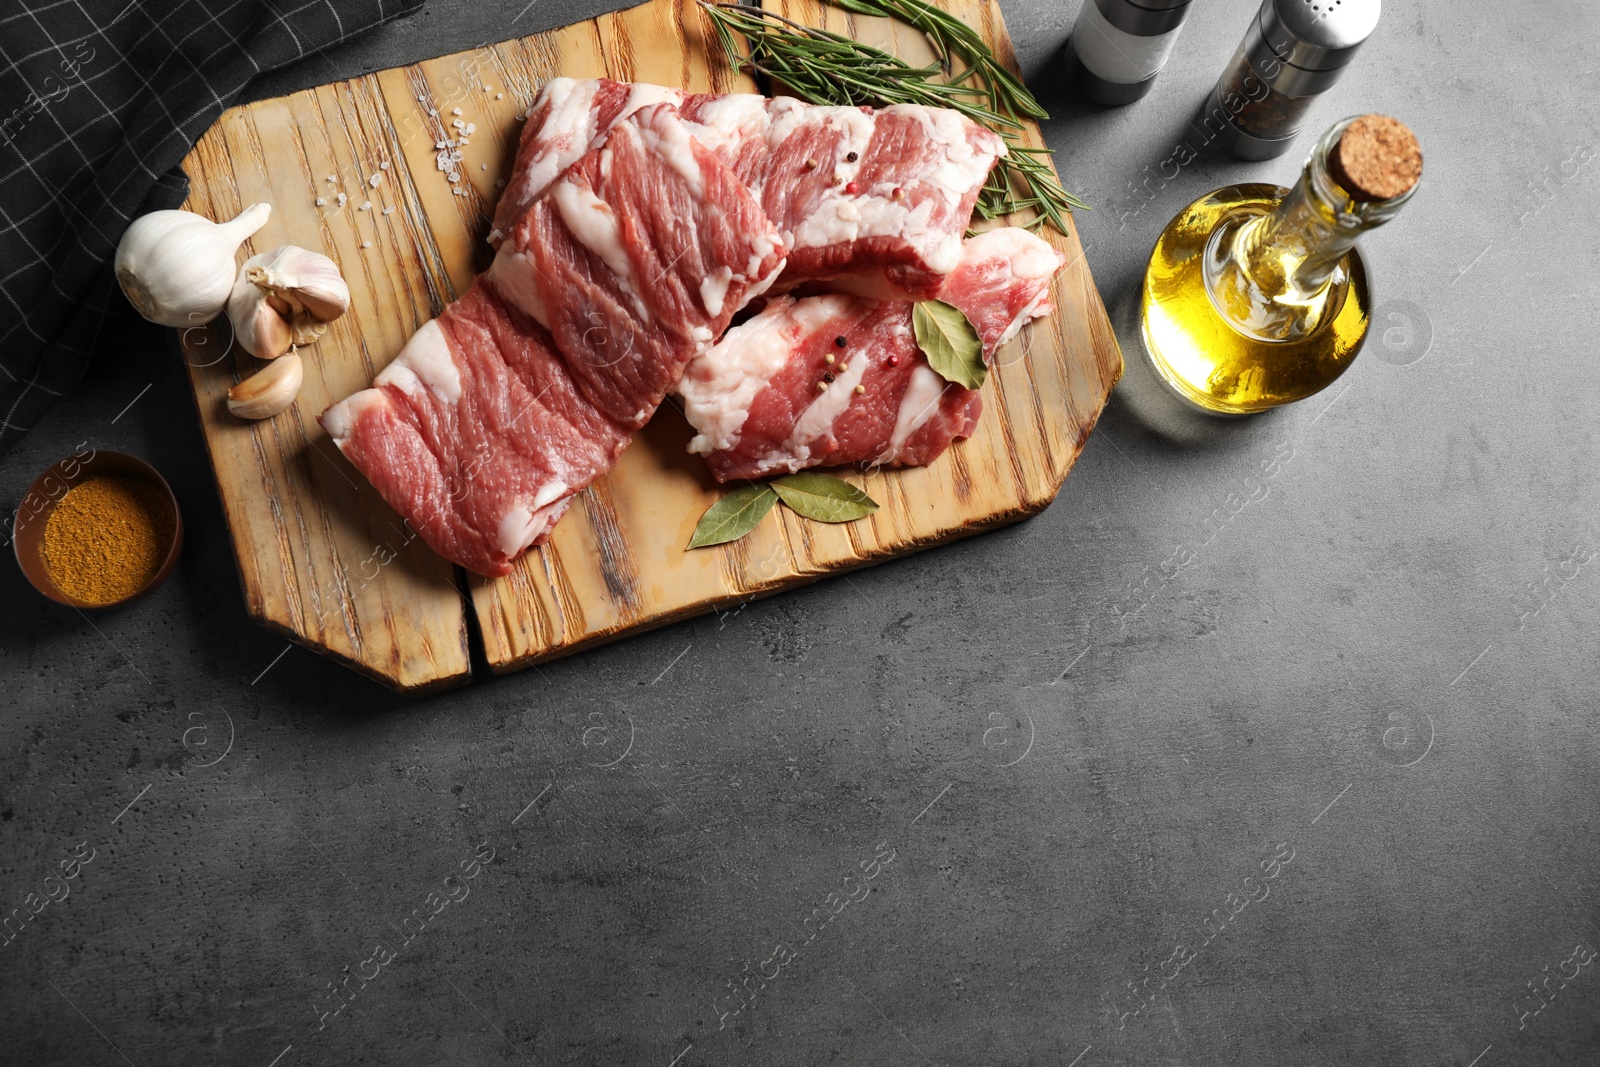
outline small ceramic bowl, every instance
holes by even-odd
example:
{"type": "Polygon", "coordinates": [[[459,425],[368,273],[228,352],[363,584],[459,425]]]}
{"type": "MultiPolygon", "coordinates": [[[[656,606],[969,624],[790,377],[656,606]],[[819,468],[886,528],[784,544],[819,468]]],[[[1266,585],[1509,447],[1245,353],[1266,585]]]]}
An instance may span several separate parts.
{"type": "Polygon", "coordinates": [[[161,585],[174,569],[182,547],[183,526],[175,495],[162,475],[140,458],[125,453],[90,451],[88,455],[74,455],[52,465],[35,480],[21,501],[13,521],[13,545],[18,562],[25,576],[40,593],[59,603],[82,609],[107,609],[130,603],[161,585]],[[74,597],[58,588],[49,576],[43,557],[43,544],[46,525],[56,506],[71,488],[93,476],[114,476],[138,480],[155,486],[171,506],[174,521],[171,541],[160,566],[151,579],[128,597],[109,603],[90,603],[74,597]]]}

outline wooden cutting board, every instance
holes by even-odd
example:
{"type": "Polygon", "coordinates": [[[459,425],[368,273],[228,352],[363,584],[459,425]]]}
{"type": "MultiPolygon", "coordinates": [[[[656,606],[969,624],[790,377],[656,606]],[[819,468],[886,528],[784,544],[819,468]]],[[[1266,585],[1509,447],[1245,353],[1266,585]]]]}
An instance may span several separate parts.
{"type": "MultiPolygon", "coordinates": [[[[844,526],[819,525],[777,508],[754,533],[731,545],[684,551],[699,516],[721,494],[698,459],[684,452],[692,432],[669,401],[626,451],[615,469],[579,497],[546,546],[529,551],[513,574],[493,581],[462,572],[427,549],[337,450],[315,420],[328,404],[368,385],[414,331],[469,285],[490,258],[484,242],[501,180],[510,172],[523,113],[545,80],[560,75],[650,82],[696,90],[759,91],[763,88],[724,66],[706,19],[693,0],[654,1],[572,26],[228,110],[183,164],[192,182],[188,210],[227,219],[252,202],[270,201],[274,213],[242,255],[289,243],[321,251],[338,261],[352,290],[352,308],[306,356],[305,384],[294,407],[270,420],[247,424],[225,411],[225,391],[260,365],[233,345],[226,322],[184,332],[182,343],[250,614],[265,626],[401,691],[415,693],[470,681],[469,634],[478,632],[490,669],[501,672],[1018,520],[1045,507],[1058,491],[1122,370],[1121,356],[1076,236],[1047,235],[1069,258],[1054,286],[1055,315],[1027,327],[996,358],[978,431],[928,468],[849,475],[883,506],[874,516],[844,526]],[[454,184],[437,168],[435,147],[458,118],[475,126],[454,184]]],[[[921,63],[931,56],[922,36],[896,22],[851,16],[813,0],[764,0],[792,19],[840,30],[921,63]]],[[[994,0],[938,0],[976,28],[1014,68],[1014,54],[994,0]]]]}

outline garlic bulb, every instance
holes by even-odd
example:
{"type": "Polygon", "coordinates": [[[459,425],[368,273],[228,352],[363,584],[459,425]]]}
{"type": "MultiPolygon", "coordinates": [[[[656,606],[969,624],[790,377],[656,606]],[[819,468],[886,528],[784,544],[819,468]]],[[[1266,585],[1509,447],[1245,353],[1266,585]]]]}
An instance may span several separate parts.
{"type": "Polygon", "coordinates": [[[249,419],[268,418],[286,409],[294,402],[303,380],[303,366],[301,358],[296,352],[277,359],[251,377],[229,389],[227,396],[227,407],[234,415],[249,419]]]}
{"type": "Polygon", "coordinates": [[[137,218],[120,239],[114,266],[121,289],[142,317],[155,323],[176,327],[201,326],[217,316],[228,299],[234,276],[234,256],[240,244],[264,226],[272,207],[261,202],[247,208],[233,220],[220,224],[195,214],[179,210],[156,211],[137,218]]]}
{"type": "Polygon", "coordinates": [[[334,262],[326,256],[295,246],[284,246],[248,259],[242,266],[227,302],[227,312],[240,345],[258,358],[274,359],[292,346],[311,344],[325,332],[326,323],[343,315],[349,304],[349,291],[334,262]]]}

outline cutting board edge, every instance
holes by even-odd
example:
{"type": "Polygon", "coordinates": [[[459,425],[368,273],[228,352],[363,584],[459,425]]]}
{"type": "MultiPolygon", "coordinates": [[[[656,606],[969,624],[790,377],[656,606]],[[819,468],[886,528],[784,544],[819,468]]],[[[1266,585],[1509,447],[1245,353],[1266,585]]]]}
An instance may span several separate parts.
{"type": "MultiPolygon", "coordinates": [[[[823,580],[881,564],[1023,522],[1045,511],[1055,500],[1109,401],[1109,387],[1078,443],[1066,455],[1065,462],[1052,475],[1053,484],[1047,491],[1023,500],[1016,507],[987,517],[982,523],[954,528],[918,541],[903,543],[861,558],[775,578],[739,593],[714,598],[629,624],[595,632],[578,641],[545,650],[497,661],[489,658],[488,665],[491,676],[506,676],[543,664],[718,611],[728,605],[749,603],[823,580]]],[[[1119,348],[1118,363],[1110,383],[1113,387],[1124,371],[1119,348]]]]}
{"type": "Polygon", "coordinates": [[[247,603],[247,615],[255,623],[267,631],[283,637],[292,643],[331,661],[369,680],[377,682],[396,694],[407,697],[418,697],[471,684],[474,677],[471,665],[470,646],[465,670],[460,673],[431,675],[425,682],[412,685],[403,684],[399,676],[385,672],[374,664],[352,658],[325,645],[311,643],[306,636],[295,631],[285,624],[257,611],[247,603]]]}

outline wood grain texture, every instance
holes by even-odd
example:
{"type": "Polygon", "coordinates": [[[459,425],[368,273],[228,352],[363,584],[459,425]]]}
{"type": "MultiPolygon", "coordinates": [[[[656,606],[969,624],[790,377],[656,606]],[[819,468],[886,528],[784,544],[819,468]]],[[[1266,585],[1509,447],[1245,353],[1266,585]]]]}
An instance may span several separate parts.
{"type": "MultiPolygon", "coordinates": [[[[831,527],[776,509],[753,533],[734,544],[685,552],[695,522],[721,492],[685,445],[693,434],[670,400],[606,476],[581,495],[546,545],[530,551],[504,579],[467,578],[421,544],[329,441],[314,418],[327,404],[367,385],[417,328],[464,289],[489,260],[484,235],[520,132],[518,118],[546,78],[600,76],[719,91],[756,91],[756,85],[723,65],[704,17],[692,0],[655,1],[558,30],[229,110],[184,163],[193,183],[188,209],[220,219],[259,199],[274,203],[273,217],[245,250],[250,254],[289,242],[322,251],[338,260],[352,288],[353,307],[307,355],[306,383],[295,407],[268,421],[245,424],[225,412],[226,388],[258,367],[230,345],[226,323],[185,331],[183,346],[250,613],[267,626],[402,691],[417,692],[468,681],[467,626],[477,625],[491,669],[504,671],[1018,520],[1045,507],[1057,493],[1122,370],[1121,357],[1075,234],[1045,234],[1069,259],[1054,285],[1055,312],[1002,349],[984,390],[985,412],[976,434],[927,468],[848,475],[883,506],[870,518],[831,527]],[[455,184],[436,168],[435,143],[451,135],[455,107],[475,127],[455,184]]],[[[929,57],[926,41],[908,27],[846,14],[813,0],[766,0],[791,18],[846,31],[917,61],[929,57]]],[[[994,0],[941,0],[941,5],[973,24],[1010,61],[1011,46],[994,0]]]]}

